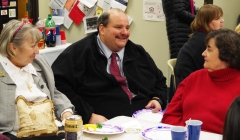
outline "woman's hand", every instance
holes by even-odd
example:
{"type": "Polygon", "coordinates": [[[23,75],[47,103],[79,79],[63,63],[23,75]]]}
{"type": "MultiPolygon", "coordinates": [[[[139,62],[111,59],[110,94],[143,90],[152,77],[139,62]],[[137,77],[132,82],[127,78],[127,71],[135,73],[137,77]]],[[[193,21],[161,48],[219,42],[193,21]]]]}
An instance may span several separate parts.
{"type": "Polygon", "coordinates": [[[73,115],[72,112],[68,111],[67,111],[63,113],[62,116],[62,120],[64,120],[69,116],[73,115]]]}

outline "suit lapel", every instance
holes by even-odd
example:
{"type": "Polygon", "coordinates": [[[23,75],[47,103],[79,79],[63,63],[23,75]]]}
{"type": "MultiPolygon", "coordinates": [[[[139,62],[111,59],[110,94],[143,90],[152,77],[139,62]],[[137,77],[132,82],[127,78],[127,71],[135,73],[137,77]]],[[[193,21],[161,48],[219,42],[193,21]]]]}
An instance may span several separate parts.
{"type": "Polygon", "coordinates": [[[42,79],[42,75],[40,74],[44,71],[43,70],[38,64],[33,61],[32,64],[37,72],[37,76],[33,74],[32,75],[34,82],[38,88],[39,89],[46,94],[47,94],[48,97],[52,97],[50,95],[50,93],[48,89],[45,84],[44,83],[42,79]],[[45,86],[43,86],[44,84],[45,86]]]}
{"type": "Polygon", "coordinates": [[[34,61],[32,64],[35,69],[37,72],[37,76],[33,74],[32,75],[33,79],[35,84],[39,87],[39,83],[41,75],[40,73],[42,70],[34,61]]]}
{"type": "Polygon", "coordinates": [[[1,74],[0,79],[3,83],[10,84],[15,84],[9,75],[5,70],[1,64],[0,65],[0,70],[1,74]]]}

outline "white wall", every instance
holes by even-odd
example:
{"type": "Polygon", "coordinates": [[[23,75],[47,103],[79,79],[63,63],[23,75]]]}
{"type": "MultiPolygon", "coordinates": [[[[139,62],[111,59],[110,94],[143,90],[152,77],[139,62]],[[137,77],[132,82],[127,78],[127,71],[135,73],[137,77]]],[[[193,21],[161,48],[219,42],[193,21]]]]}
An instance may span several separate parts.
{"type": "MultiPolygon", "coordinates": [[[[128,5],[127,14],[130,15],[133,19],[130,30],[131,32],[130,40],[138,44],[141,44],[149,53],[153,58],[158,67],[161,69],[166,77],[168,76],[168,71],[169,69],[166,62],[169,58],[169,49],[167,36],[165,22],[161,22],[147,21],[143,20],[142,15],[143,4],[142,0],[129,0],[128,5]]],[[[231,0],[231,2],[224,0],[214,0],[214,4],[219,6],[222,8],[224,13],[223,17],[225,20],[225,28],[235,29],[237,23],[237,19],[240,13],[240,0],[231,0]]],[[[78,27],[74,23],[68,30],[63,27],[61,28],[66,30],[67,42],[72,43],[85,37],[84,28],[82,22],[78,27]]],[[[50,10],[48,6],[49,1],[43,0],[39,0],[39,13],[41,18],[46,18],[50,10]]],[[[201,7],[203,4],[203,0],[194,0],[197,7],[201,7]]]]}

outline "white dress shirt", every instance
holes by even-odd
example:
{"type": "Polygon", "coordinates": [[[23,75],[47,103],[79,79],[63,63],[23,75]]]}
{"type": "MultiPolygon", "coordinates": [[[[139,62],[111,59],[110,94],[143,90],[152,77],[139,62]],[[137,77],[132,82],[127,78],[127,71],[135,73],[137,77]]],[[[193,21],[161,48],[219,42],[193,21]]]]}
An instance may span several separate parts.
{"type": "Polygon", "coordinates": [[[46,99],[47,99],[47,95],[37,88],[37,87],[33,80],[32,74],[37,75],[37,73],[35,69],[31,63],[21,68],[16,67],[9,59],[1,55],[0,56],[0,60],[3,67],[9,75],[13,81],[16,85],[15,99],[19,96],[21,95],[25,97],[27,101],[38,102],[40,102],[46,99]]]}

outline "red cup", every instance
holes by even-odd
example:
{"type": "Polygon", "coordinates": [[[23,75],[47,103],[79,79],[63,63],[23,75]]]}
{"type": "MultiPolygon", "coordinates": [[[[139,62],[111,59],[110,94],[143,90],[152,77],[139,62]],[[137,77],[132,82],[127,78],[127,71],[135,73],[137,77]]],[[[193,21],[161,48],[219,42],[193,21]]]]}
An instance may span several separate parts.
{"type": "Polygon", "coordinates": [[[31,24],[33,22],[33,18],[30,18],[28,19],[31,24]]]}
{"type": "Polygon", "coordinates": [[[60,30],[61,40],[66,40],[65,31],[64,30],[60,30]]]}
{"type": "Polygon", "coordinates": [[[61,44],[66,44],[66,40],[65,31],[64,30],[60,30],[61,40],[61,44]]]}

